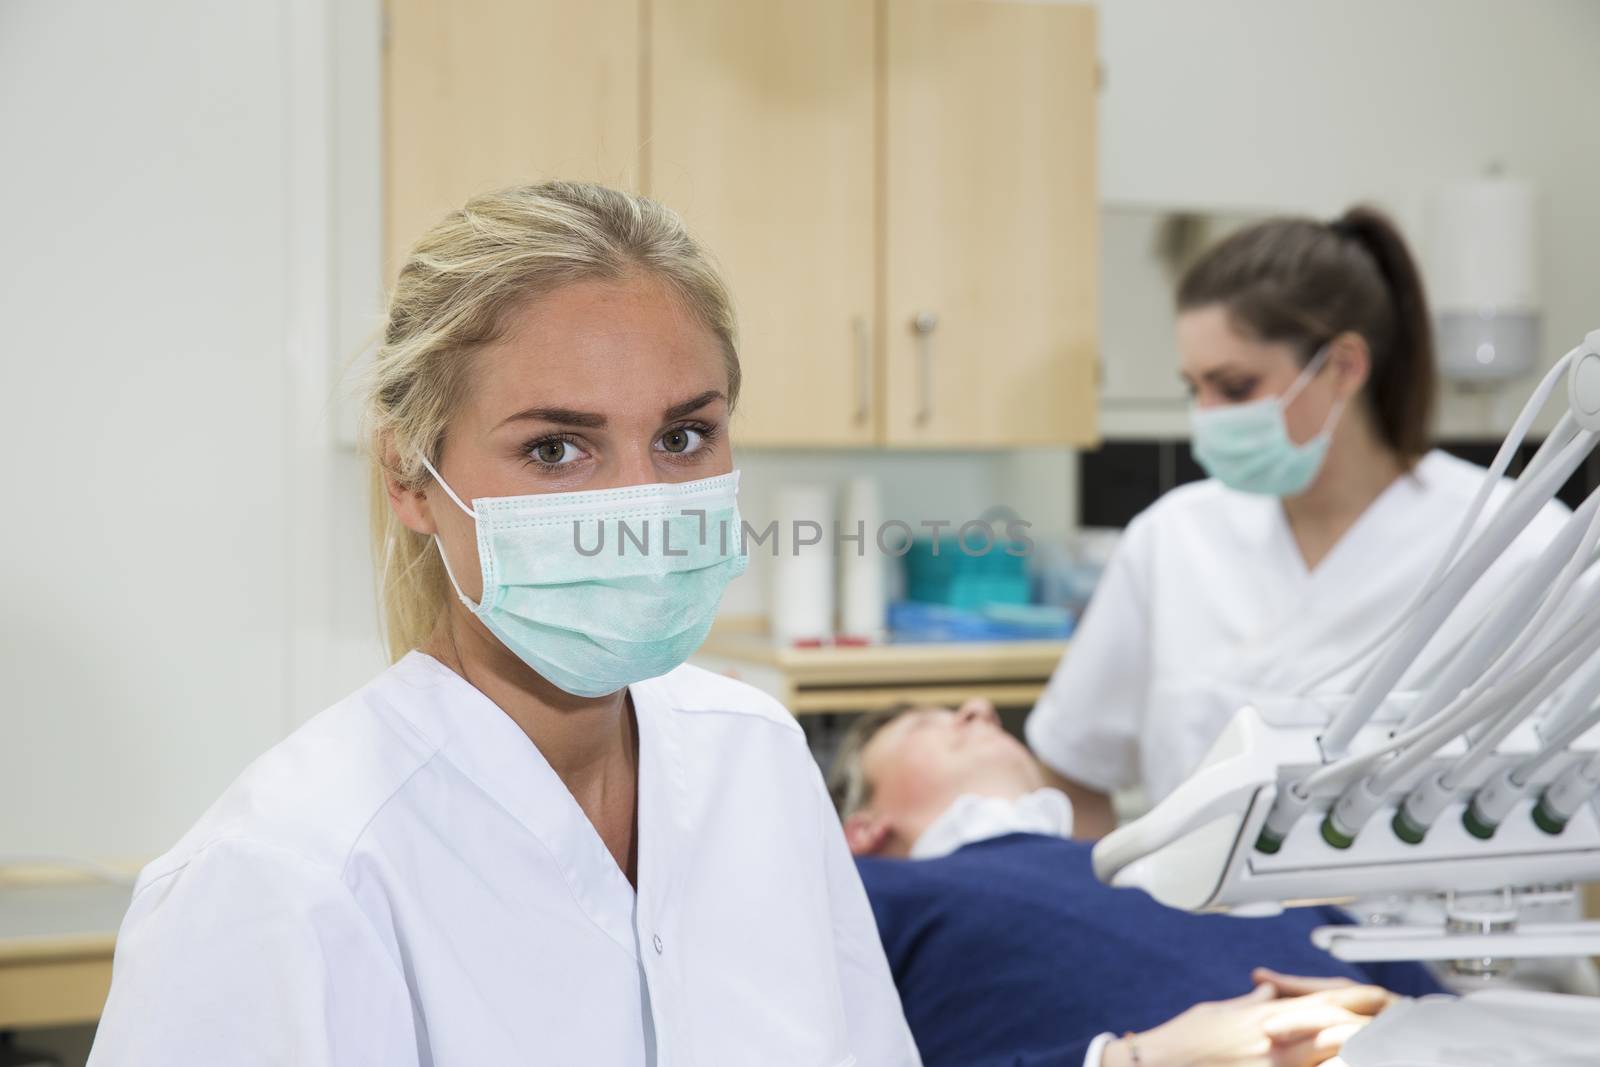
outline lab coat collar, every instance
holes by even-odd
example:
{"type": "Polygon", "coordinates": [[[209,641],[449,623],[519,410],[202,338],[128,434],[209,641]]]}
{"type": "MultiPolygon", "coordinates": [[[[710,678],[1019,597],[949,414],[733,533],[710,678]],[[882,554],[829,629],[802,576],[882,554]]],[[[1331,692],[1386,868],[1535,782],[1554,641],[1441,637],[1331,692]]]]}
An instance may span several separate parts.
{"type": "Polygon", "coordinates": [[[556,861],[577,903],[593,922],[636,960],[640,954],[634,918],[644,896],[651,913],[661,913],[678,880],[673,843],[689,834],[682,747],[672,709],[662,701],[665,694],[648,682],[630,688],[639,729],[638,835],[638,896],[581,808],[538,749],[509,716],[465,679],[428,655],[413,650],[397,664],[394,672],[418,693],[419,699],[395,710],[438,746],[439,753],[526,829],[556,861]]]}
{"type": "Polygon", "coordinates": [[[637,880],[642,912],[637,929],[655,928],[677,899],[686,868],[683,859],[684,845],[693,839],[695,827],[690,816],[689,778],[681,718],[666,679],[654,679],[629,687],[639,725],[640,745],[638,804],[637,880]]]}
{"type": "Polygon", "coordinates": [[[1339,589],[1349,576],[1340,574],[1347,556],[1358,569],[1367,557],[1365,542],[1391,527],[1386,521],[1391,512],[1415,513],[1430,481],[1437,479],[1441,454],[1430,451],[1410,471],[1402,474],[1380,492],[1314,569],[1307,569],[1280,498],[1236,490],[1217,484],[1232,499],[1231,516],[1239,540],[1261,552],[1281,555],[1285,567],[1307,584],[1330,584],[1339,589]]]}

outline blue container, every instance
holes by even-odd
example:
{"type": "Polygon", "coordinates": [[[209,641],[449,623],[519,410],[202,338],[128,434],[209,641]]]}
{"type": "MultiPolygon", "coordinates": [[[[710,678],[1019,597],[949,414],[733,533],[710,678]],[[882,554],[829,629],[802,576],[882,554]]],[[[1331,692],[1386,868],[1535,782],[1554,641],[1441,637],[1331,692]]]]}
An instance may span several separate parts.
{"type": "Polygon", "coordinates": [[[1024,606],[995,605],[981,611],[975,611],[922,603],[904,601],[889,605],[889,622],[892,642],[899,643],[1063,639],[1070,637],[1074,629],[1071,615],[1062,608],[1042,605],[1024,606]]]}
{"type": "Polygon", "coordinates": [[[915,539],[904,559],[907,599],[918,602],[974,610],[997,604],[1024,605],[1030,602],[1030,583],[1024,555],[1011,553],[1021,551],[1020,543],[997,539],[984,554],[970,555],[964,552],[954,536],[940,538],[937,544],[930,538],[915,539]]]}

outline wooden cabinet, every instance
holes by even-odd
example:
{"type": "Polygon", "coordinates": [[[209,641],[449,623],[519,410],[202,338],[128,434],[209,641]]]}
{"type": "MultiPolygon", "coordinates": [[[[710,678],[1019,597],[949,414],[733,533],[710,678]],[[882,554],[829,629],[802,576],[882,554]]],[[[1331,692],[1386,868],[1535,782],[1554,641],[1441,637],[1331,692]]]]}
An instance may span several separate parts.
{"type": "Polygon", "coordinates": [[[936,0],[885,0],[884,45],[884,439],[890,444],[923,446],[1085,444],[1094,439],[1097,289],[1094,127],[1096,63],[1093,9],[1081,6],[936,0]]]}
{"type": "Polygon", "coordinates": [[[556,177],[593,180],[627,189],[638,189],[638,148],[644,136],[639,83],[641,48],[639,0],[387,0],[384,101],[386,194],[386,262],[390,278],[414,241],[440,218],[474,194],[514,184],[556,177]]]}
{"type": "Polygon", "coordinates": [[[738,308],[746,384],[733,430],[739,443],[804,447],[873,444],[877,439],[875,324],[875,6],[862,0],[808,0],[804,3],[742,0],[650,0],[648,86],[650,136],[645,149],[644,184],[650,195],[675,208],[722,266],[738,308]]]}
{"type": "Polygon", "coordinates": [[[956,0],[390,0],[387,83],[390,264],[438,216],[477,190],[557,175],[590,178],[644,191],[679,211],[724,269],[738,306],[745,377],[734,440],[749,447],[992,447],[1089,443],[1094,439],[1096,330],[1095,11],[1082,5],[956,0]]]}

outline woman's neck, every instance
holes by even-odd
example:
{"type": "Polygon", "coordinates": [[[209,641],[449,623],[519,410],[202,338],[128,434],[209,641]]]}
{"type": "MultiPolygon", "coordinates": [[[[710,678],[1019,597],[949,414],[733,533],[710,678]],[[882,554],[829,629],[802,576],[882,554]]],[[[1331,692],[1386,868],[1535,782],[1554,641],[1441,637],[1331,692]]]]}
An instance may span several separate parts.
{"type": "Polygon", "coordinates": [[[1305,493],[1282,500],[1286,516],[1308,570],[1315,568],[1375,500],[1407,470],[1404,461],[1380,439],[1368,416],[1358,410],[1349,412],[1332,441],[1317,476],[1305,493]]]}
{"type": "Polygon", "coordinates": [[[633,880],[633,845],[638,766],[637,726],[627,689],[595,699],[567,694],[531,669],[474,620],[466,619],[453,607],[421,650],[456,672],[498,706],[528,736],[586,814],[629,879],[633,880]]]}

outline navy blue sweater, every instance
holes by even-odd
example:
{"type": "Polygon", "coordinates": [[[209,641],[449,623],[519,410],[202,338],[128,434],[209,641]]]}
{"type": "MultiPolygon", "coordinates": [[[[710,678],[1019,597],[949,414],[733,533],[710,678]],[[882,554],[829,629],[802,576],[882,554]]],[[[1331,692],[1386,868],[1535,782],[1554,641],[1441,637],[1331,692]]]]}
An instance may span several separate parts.
{"type": "Polygon", "coordinates": [[[1251,990],[1250,970],[1261,965],[1289,974],[1348,977],[1412,996],[1441,991],[1438,983],[1417,963],[1348,965],[1310,944],[1313,927],[1351,921],[1332,908],[1293,909],[1277,917],[1252,919],[1192,914],[1165,907],[1141,891],[1109,888],[1093,877],[1089,845],[1054,837],[1015,834],[969,845],[948,856],[931,860],[861,859],[858,864],[913,1035],[928,1067],[1080,1067],[1089,1044],[1098,1033],[1148,1030],[1200,1002],[1234,997],[1251,990]]]}

